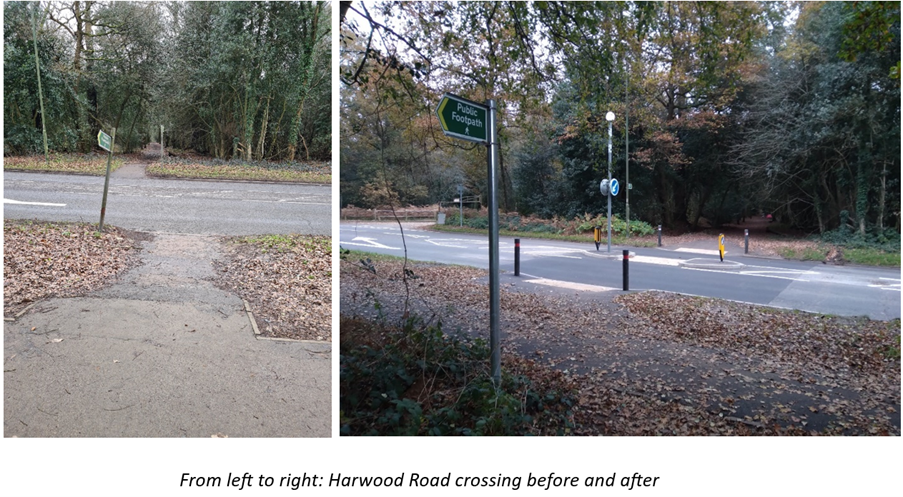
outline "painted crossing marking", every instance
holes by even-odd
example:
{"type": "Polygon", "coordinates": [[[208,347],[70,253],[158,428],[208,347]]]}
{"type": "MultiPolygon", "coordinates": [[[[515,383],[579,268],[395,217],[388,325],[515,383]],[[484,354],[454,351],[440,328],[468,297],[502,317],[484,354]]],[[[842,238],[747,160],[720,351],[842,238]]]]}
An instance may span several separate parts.
{"type": "Polygon", "coordinates": [[[61,207],[65,207],[67,204],[53,203],[33,202],[19,201],[3,198],[3,204],[23,205],[44,206],[61,207]]]}
{"type": "Polygon", "coordinates": [[[371,238],[359,237],[355,237],[352,242],[342,242],[339,244],[374,248],[379,248],[393,250],[401,250],[401,247],[393,247],[381,244],[377,242],[371,238]],[[364,242],[362,243],[353,243],[355,242],[364,242]]]}
{"type": "MultiPolygon", "coordinates": [[[[672,250],[675,252],[682,252],[695,253],[707,255],[715,255],[715,256],[719,255],[719,251],[717,250],[700,249],[688,248],[679,248],[672,250]]],[[[725,254],[729,253],[725,249],[725,254]]]]}
{"type": "Polygon", "coordinates": [[[901,292],[901,280],[897,279],[881,277],[879,279],[879,283],[875,284],[870,284],[869,287],[874,288],[878,288],[882,290],[885,290],[901,292]],[[884,283],[880,282],[880,280],[888,281],[897,283],[884,283]]]}
{"type": "Polygon", "coordinates": [[[536,279],[526,280],[526,282],[530,283],[561,288],[573,290],[595,292],[613,291],[616,288],[577,283],[557,280],[552,280],[544,278],[538,278],[536,279]]]}
{"type": "Polygon", "coordinates": [[[740,275],[779,279],[788,280],[798,282],[809,282],[813,280],[801,278],[803,276],[808,276],[820,274],[813,271],[783,270],[771,271],[751,271],[745,270],[733,271],[717,269],[685,267],[684,269],[695,271],[712,272],[717,273],[728,274],[732,273],[740,275]],[[785,273],[788,276],[780,276],[785,273]]]}
{"type": "MultiPolygon", "coordinates": [[[[520,247],[522,254],[537,257],[554,257],[574,259],[582,259],[582,257],[569,254],[582,252],[582,249],[570,249],[552,246],[537,245],[537,246],[520,247]]],[[[513,243],[503,242],[501,244],[503,248],[513,247],[513,243]]]]}
{"type": "Polygon", "coordinates": [[[465,245],[458,245],[454,243],[459,242],[469,242],[469,240],[453,239],[427,239],[426,242],[440,247],[454,248],[467,249],[472,247],[465,245]]]}
{"type": "Polygon", "coordinates": [[[662,258],[649,256],[644,256],[636,255],[630,258],[630,262],[644,263],[661,265],[674,266],[676,267],[680,265],[681,260],[679,259],[662,258]]]}

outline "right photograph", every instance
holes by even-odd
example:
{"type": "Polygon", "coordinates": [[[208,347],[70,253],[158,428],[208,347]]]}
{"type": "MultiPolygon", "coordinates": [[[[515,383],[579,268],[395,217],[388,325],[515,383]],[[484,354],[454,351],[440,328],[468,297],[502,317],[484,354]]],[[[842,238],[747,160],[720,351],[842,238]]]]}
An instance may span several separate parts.
{"type": "Polygon", "coordinates": [[[901,436],[901,240],[900,3],[890,2],[366,2],[340,2],[340,432],[341,436],[515,435],[570,436],[901,436]]]}

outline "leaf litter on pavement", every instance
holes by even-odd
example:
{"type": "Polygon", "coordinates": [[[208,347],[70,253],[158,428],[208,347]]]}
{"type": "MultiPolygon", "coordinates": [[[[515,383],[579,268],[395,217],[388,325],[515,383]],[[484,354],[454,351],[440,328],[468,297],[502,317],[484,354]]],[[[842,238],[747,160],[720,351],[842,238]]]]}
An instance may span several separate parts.
{"type": "MultiPolygon", "coordinates": [[[[593,435],[900,435],[900,320],[885,322],[781,310],[720,300],[665,293],[580,292],[531,288],[528,280],[504,279],[500,300],[503,355],[514,354],[565,373],[579,385],[579,403],[575,410],[576,434],[593,435]]],[[[488,338],[488,302],[487,271],[473,268],[408,262],[408,278],[400,261],[357,261],[352,257],[341,262],[341,315],[400,321],[405,309],[428,322],[442,321],[444,330],[488,338]]]]}
{"type": "Polygon", "coordinates": [[[102,233],[96,232],[96,226],[84,223],[57,223],[30,221],[4,220],[4,316],[12,316],[34,302],[51,297],[69,297],[86,294],[112,281],[118,275],[139,262],[138,238],[144,235],[107,225],[102,233]]]}
{"type": "Polygon", "coordinates": [[[249,303],[262,335],[271,337],[323,341],[331,341],[332,277],[331,238],[321,236],[290,235],[271,235],[258,237],[232,237],[223,240],[225,260],[213,262],[217,276],[216,285],[225,290],[235,292],[249,303]]]}

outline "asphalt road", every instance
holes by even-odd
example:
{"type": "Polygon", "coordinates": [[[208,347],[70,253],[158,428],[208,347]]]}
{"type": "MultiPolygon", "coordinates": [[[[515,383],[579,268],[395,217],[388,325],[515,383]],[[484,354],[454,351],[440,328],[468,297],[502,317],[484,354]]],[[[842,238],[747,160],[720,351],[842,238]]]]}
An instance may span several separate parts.
{"type": "MultiPolygon", "coordinates": [[[[331,190],[330,186],[133,178],[111,178],[106,209],[105,223],[132,230],[190,234],[244,235],[297,233],[331,235],[331,190]]],[[[97,223],[100,215],[104,178],[74,175],[6,172],[4,176],[4,219],[37,219],[49,221],[79,221],[97,223]]]]}
{"type": "MultiPolygon", "coordinates": [[[[661,290],[820,313],[853,316],[866,315],[873,319],[887,320],[901,317],[901,269],[825,265],[819,263],[745,257],[736,250],[728,253],[728,262],[735,264],[729,269],[720,269],[718,256],[712,251],[678,247],[663,249],[630,248],[635,255],[629,264],[629,290],[661,290]]],[[[592,243],[583,244],[523,238],[521,242],[521,276],[526,280],[560,289],[578,289],[596,291],[621,291],[623,268],[620,247],[612,249],[613,259],[604,258],[606,246],[598,253],[592,243]]],[[[434,232],[410,227],[405,230],[404,245],[397,225],[347,222],[340,226],[340,241],[343,248],[402,256],[406,245],[409,259],[468,265],[488,269],[488,241],[485,236],[434,232]]],[[[500,237],[500,269],[514,273],[514,244],[512,238],[500,237]]]]}

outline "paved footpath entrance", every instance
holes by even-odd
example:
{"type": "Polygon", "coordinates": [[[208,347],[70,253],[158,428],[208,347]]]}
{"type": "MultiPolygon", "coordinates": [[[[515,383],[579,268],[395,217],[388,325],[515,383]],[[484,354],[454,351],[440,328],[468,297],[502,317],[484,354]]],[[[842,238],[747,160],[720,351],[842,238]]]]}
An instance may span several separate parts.
{"type": "Polygon", "coordinates": [[[240,298],[213,286],[210,280],[214,274],[211,261],[221,256],[215,237],[158,233],[143,243],[142,263],[119,277],[118,283],[83,297],[44,300],[14,322],[4,323],[4,437],[329,437],[331,432],[331,344],[256,339],[240,298]]]}

